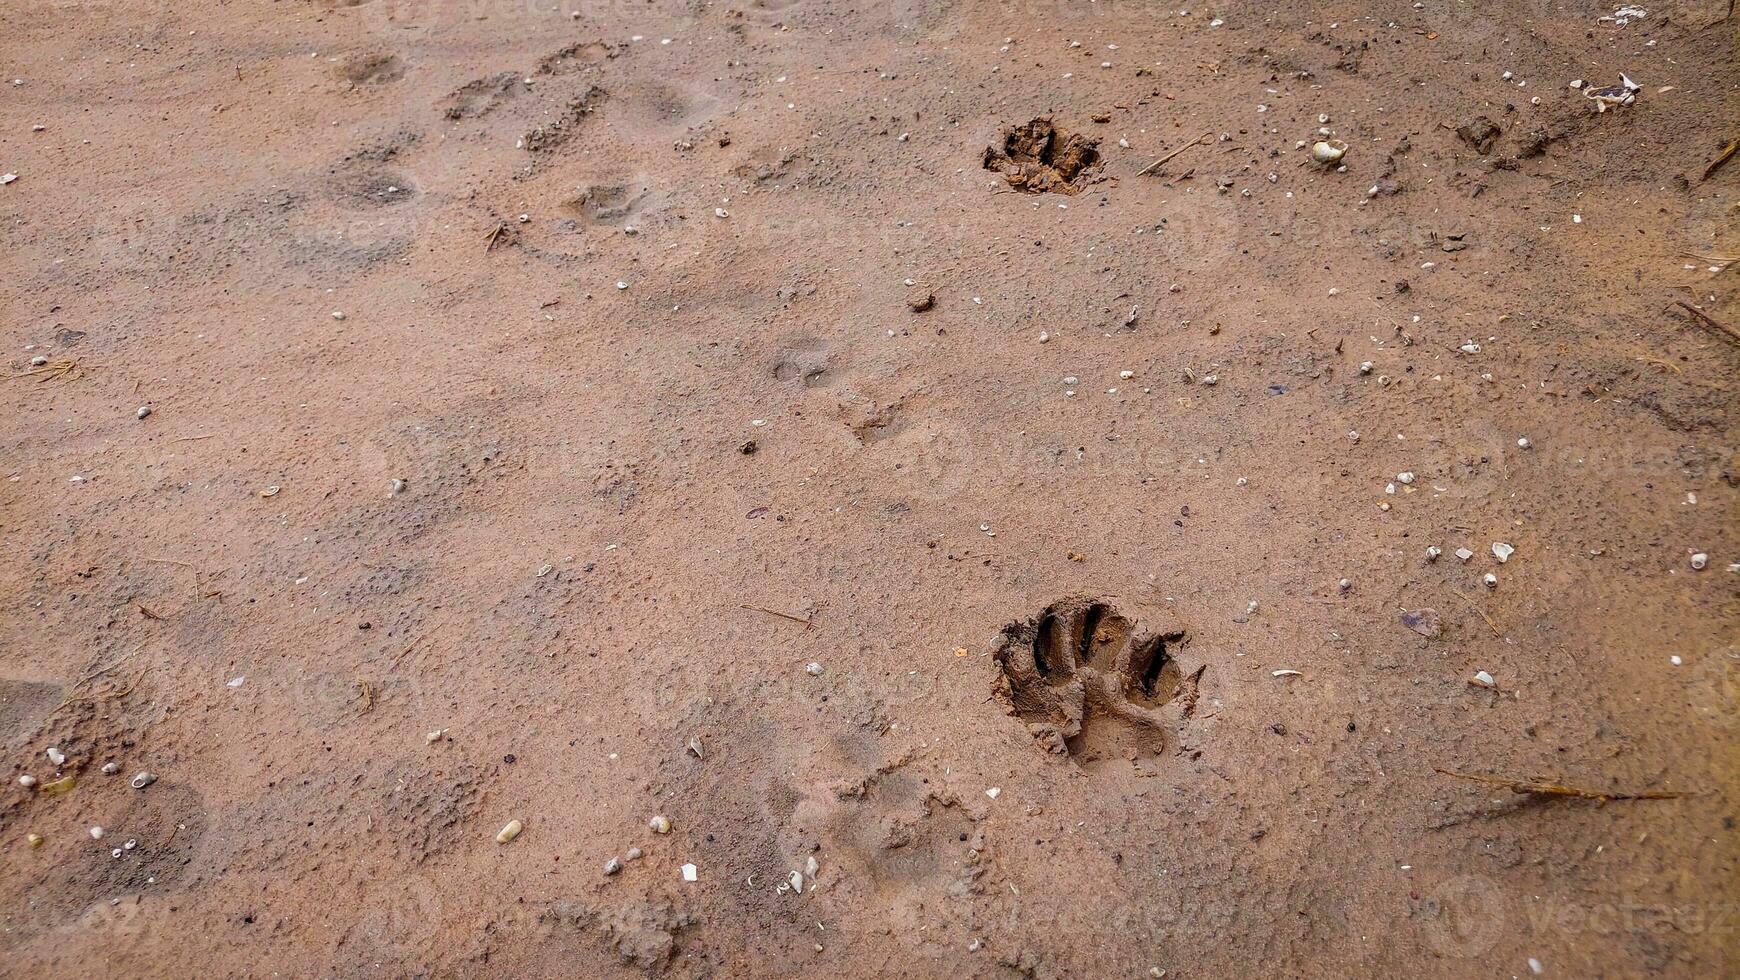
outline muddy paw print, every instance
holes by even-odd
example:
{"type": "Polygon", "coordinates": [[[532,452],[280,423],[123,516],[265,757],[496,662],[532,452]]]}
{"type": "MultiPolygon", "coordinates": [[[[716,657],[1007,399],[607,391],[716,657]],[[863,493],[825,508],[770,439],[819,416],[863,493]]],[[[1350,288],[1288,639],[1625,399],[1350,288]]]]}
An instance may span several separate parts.
{"type": "Polygon", "coordinates": [[[1005,626],[995,655],[1000,671],[995,690],[1044,748],[1090,767],[1120,760],[1138,763],[1156,758],[1167,746],[1167,735],[1194,712],[1201,667],[1184,676],[1176,658],[1186,639],[1182,630],[1139,633],[1132,622],[1103,602],[1070,598],[1050,605],[1037,618],[1005,626]]]}

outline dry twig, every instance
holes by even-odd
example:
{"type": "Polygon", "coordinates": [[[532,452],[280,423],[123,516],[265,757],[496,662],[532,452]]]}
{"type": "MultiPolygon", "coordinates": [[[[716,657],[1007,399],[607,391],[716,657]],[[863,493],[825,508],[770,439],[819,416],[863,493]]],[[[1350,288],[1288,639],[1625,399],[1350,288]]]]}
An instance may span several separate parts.
{"type": "Polygon", "coordinates": [[[1557,796],[1596,800],[1602,803],[1629,800],[1653,800],[1686,798],[1692,794],[1667,791],[1644,791],[1633,793],[1616,792],[1612,793],[1543,782],[1477,773],[1465,773],[1436,768],[1435,772],[1446,776],[1506,787],[1514,793],[1557,796]]]}
{"type": "Polygon", "coordinates": [[[1212,131],[1201,135],[1150,164],[1135,175],[1139,177],[1146,175],[1190,148],[1213,136],[1212,131]]]}

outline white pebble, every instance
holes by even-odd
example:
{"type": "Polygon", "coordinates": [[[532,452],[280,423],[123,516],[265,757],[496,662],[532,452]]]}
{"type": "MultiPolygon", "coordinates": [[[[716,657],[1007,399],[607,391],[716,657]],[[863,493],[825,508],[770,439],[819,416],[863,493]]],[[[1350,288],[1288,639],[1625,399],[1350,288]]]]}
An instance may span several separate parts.
{"type": "Polygon", "coordinates": [[[1454,553],[1456,557],[1465,562],[1471,559],[1474,553],[1465,547],[1456,549],[1454,553]]]}
{"type": "Polygon", "coordinates": [[[99,840],[104,836],[105,832],[104,828],[100,826],[93,826],[89,828],[89,833],[92,839],[99,840]]]}
{"type": "Polygon", "coordinates": [[[29,774],[25,774],[18,777],[18,784],[26,789],[34,787],[37,783],[37,778],[29,774]]]}
{"type": "Polygon", "coordinates": [[[46,751],[47,758],[57,767],[63,765],[66,761],[66,755],[57,746],[50,746],[46,751]]]}
{"type": "Polygon", "coordinates": [[[1404,471],[1396,475],[1396,481],[1404,485],[1411,485],[1415,480],[1415,474],[1410,471],[1404,471]]]}
{"type": "Polygon", "coordinates": [[[694,882],[698,881],[698,870],[695,864],[689,863],[685,863],[681,869],[682,879],[686,882],[694,882]]]}
{"type": "Polygon", "coordinates": [[[806,665],[806,671],[813,676],[820,676],[824,670],[823,666],[818,662],[812,661],[806,665]]]}
{"type": "Polygon", "coordinates": [[[153,410],[150,406],[146,405],[147,406],[139,406],[136,411],[136,418],[142,420],[151,415],[153,410]]]}
{"type": "Polygon", "coordinates": [[[342,321],[346,319],[346,314],[342,311],[333,311],[331,314],[332,318],[337,321],[342,321]]]}
{"type": "Polygon", "coordinates": [[[1495,679],[1490,673],[1484,670],[1479,670],[1470,681],[1471,684],[1485,688],[1491,689],[1496,687],[1495,679]]]}

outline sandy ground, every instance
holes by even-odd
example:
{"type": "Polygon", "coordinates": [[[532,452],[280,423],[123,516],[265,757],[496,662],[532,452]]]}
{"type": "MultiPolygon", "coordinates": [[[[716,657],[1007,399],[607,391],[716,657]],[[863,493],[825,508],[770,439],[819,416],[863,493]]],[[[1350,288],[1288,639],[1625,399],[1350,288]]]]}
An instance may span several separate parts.
{"type": "Polygon", "coordinates": [[[1740,971],[1740,462],[1736,461],[1740,159],[1705,173],[1740,129],[1736,18],[1725,0],[1645,3],[1646,17],[1587,2],[1172,6],[1130,0],[932,3],[423,0],[23,4],[7,3],[0,143],[5,426],[0,445],[0,973],[17,977],[847,977],[1720,976],[1740,971]],[[1454,777],[1441,771],[1554,782],[1596,794],[1686,794],[1604,802],[1454,777]],[[1320,134],[1347,144],[1340,165],[1311,160],[1320,134]]]}

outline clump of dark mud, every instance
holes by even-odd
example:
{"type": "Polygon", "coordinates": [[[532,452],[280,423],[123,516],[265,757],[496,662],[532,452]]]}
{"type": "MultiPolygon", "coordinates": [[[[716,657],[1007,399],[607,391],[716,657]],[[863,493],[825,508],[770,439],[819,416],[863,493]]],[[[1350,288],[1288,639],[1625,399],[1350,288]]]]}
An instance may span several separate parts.
{"type": "Polygon", "coordinates": [[[982,161],[984,168],[1002,173],[1013,189],[1028,193],[1057,192],[1067,194],[1075,194],[1092,179],[1099,161],[1098,140],[1057,128],[1048,117],[1038,117],[1028,123],[1004,127],[999,144],[985,148],[982,161]]]}

